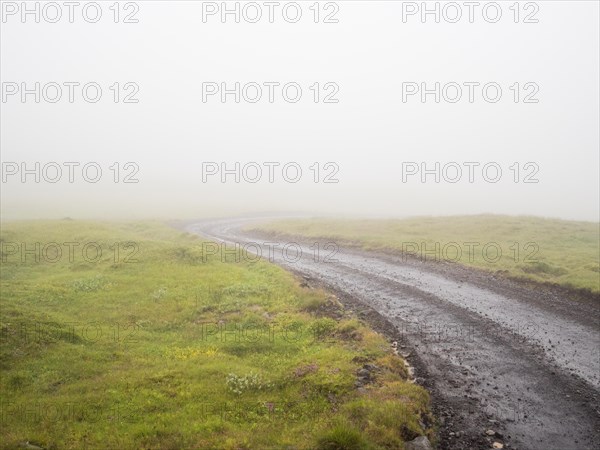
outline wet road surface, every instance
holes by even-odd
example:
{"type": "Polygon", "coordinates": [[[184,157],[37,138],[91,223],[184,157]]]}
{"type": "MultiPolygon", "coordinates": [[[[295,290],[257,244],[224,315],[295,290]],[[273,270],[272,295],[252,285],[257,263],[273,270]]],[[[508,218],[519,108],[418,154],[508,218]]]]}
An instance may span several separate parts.
{"type": "Polygon", "coordinates": [[[441,403],[434,410],[440,420],[440,448],[492,448],[492,442],[502,442],[505,448],[570,450],[600,448],[600,406],[598,402],[600,387],[600,353],[599,304],[597,299],[575,300],[561,290],[539,289],[452,264],[438,264],[390,255],[337,247],[334,243],[320,242],[318,247],[308,242],[248,234],[242,228],[252,223],[251,219],[198,222],[187,226],[187,231],[200,234],[217,242],[245,246],[247,250],[330,288],[374,310],[395,328],[407,360],[416,367],[417,380],[431,391],[433,402],[441,403]],[[497,436],[485,436],[486,429],[497,431],[497,436]]]}

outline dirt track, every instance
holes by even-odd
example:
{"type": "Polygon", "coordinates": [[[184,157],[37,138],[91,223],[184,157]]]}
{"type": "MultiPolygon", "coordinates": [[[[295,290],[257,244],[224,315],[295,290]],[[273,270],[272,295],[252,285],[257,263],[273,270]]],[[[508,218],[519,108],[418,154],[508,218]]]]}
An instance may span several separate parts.
{"type": "Polygon", "coordinates": [[[188,225],[186,229],[218,241],[242,244],[257,243],[247,250],[261,252],[263,257],[304,276],[310,284],[321,284],[337,292],[340,299],[365,317],[376,327],[397,338],[406,358],[416,369],[417,380],[431,391],[436,415],[440,421],[439,447],[451,449],[491,448],[492,442],[502,442],[506,448],[567,450],[600,448],[600,357],[599,302],[593,298],[575,300],[565,290],[533,287],[453,264],[427,263],[394,256],[341,248],[334,254],[322,244],[318,252],[297,240],[278,240],[264,236],[250,236],[239,228],[250,223],[248,219],[200,222],[188,225]],[[493,437],[483,435],[488,428],[499,433],[493,437]],[[285,244],[293,243],[286,256],[282,250],[285,244]]]}

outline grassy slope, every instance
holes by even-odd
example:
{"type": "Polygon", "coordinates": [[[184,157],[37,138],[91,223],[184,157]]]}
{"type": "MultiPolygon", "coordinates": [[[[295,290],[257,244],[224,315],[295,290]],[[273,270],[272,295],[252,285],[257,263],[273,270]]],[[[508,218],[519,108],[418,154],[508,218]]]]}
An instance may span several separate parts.
{"type": "Polygon", "coordinates": [[[17,255],[7,255],[1,267],[0,362],[2,411],[0,448],[14,448],[25,440],[49,448],[230,448],[261,448],[293,445],[302,448],[327,447],[330,442],[349,442],[349,448],[402,448],[402,441],[426,432],[418,420],[428,417],[428,394],[421,388],[407,381],[402,360],[390,354],[388,342],[349,316],[337,322],[316,312],[337,307],[332,297],[323,292],[301,288],[292,276],[277,267],[263,262],[223,262],[218,254],[204,261],[200,239],[154,223],[106,224],[66,221],[10,223],[2,226],[2,238],[5,242],[26,242],[31,249],[35,242],[99,242],[104,250],[100,262],[87,262],[76,249],[73,262],[65,254],[57,263],[35,262],[30,255],[24,264],[17,255]],[[382,367],[376,382],[361,393],[354,386],[357,371],[368,360],[382,367]],[[124,262],[124,248],[116,262],[110,243],[132,241],[140,247],[135,262],[124,262]],[[218,326],[239,332],[220,337],[214,333],[218,326]],[[248,334],[242,335],[238,329],[244,325],[248,334]],[[283,330],[293,330],[286,339],[283,330]],[[227,374],[236,374],[228,384],[227,374]]]}
{"type": "MultiPolygon", "coordinates": [[[[544,282],[552,282],[565,286],[588,289],[596,293],[600,292],[599,254],[600,250],[600,240],[599,225],[595,223],[567,221],[529,217],[518,217],[483,215],[480,216],[423,217],[400,220],[349,220],[311,219],[278,221],[262,225],[254,229],[289,236],[302,236],[358,245],[367,249],[390,250],[399,251],[416,249],[410,243],[417,243],[416,254],[424,248],[433,250],[436,242],[440,244],[438,260],[456,260],[460,263],[494,271],[501,270],[512,276],[544,282]],[[497,262],[487,262],[482,251],[484,244],[497,242],[503,254],[497,262]],[[442,252],[443,247],[452,242],[458,243],[462,252],[460,256],[448,245],[446,254],[442,252]],[[480,244],[469,258],[468,242],[476,242],[480,244]],[[529,243],[535,243],[539,249],[534,255],[535,245],[525,246],[529,243]]],[[[489,247],[488,259],[494,261],[496,251],[489,247]]],[[[427,259],[436,259],[433,254],[427,259]]]]}

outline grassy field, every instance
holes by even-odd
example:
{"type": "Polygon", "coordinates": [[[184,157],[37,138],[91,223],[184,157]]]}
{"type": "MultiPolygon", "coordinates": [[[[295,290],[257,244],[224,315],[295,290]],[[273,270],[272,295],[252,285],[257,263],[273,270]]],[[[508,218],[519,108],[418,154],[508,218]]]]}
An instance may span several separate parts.
{"type": "Polygon", "coordinates": [[[0,295],[1,448],[12,449],[28,443],[48,449],[81,449],[290,448],[353,449],[403,448],[403,442],[423,434],[431,436],[428,392],[409,381],[402,359],[392,354],[389,342],[345,312],[334,297],[322,291],[301,287],[290,274],[266,262],[210,255],[201,239],[157,223],[108,224],[67,221],[8,223],[2,225],[2,255],[0,295]],[[379,366],[371,372],[375,380],[357,389],[357,372],[367,363],[379,366]]]}
{"type": "Polygon", "coordinates": [[[600,292],[600,229],[598,223],[569,221],[529,217],[518,217],[487,215],[478,216],[421,217],[399,220],[361,220],[305,219],[283,220],[252,227],[256,231],[264,231],[284,237],[300,236],[312,239],[324,240],[374,250],[387,250],[412,254],[427,260],[451,261],[492,271],[500,271],[505,275],[589,290],[595,293],[600,292]]]}

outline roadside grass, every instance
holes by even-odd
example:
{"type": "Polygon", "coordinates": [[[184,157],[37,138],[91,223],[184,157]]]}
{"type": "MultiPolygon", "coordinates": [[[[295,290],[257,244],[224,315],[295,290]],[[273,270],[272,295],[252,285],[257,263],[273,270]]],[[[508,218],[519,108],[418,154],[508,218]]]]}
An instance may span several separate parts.
{"type": "Polygon", "coordinates": [[[204,255],[202,239],[157,223],[96,223],[67,221],[3,223],[0,292],[1,449],[14,449],[26,442],[48,449],[111,448],[177,449],[192,448],[248,449],[253,448],[346,448],[369,449],[402,448],[405,441],[426,433],[433,440],[428,392],[409,381],[402,360],[391,353],[388,341],[343,310],[341,320],[335,320],[324,313],[340,305],[331,295],[323,291],[301,287],[291,274],[263,261],[253,262],[224,255],[204,255]],[[59,258],[56,247],[48,246],[37,263],[32,253],[22,256],[11,243],[26,244],[30,251],[38,241],[42,250],[49,242],[57,242],[64,252],[59,258]],[[377,365],[374,382],[356,389],[356,372],[367,362],[377,365]],[[103,250],[97,259],[97,247],[88,245],[88,256],[81,255],[83,245],[92,241],[103,250]],[[78,243],[70,256],[65,241],[78,243]]]}
{"type": "Polygon", "coordinates": [[[403,252],[428,260],[452,261],[465,265],[502,273],[512,277],[556,284],[567,287],[588,290],[594,293],[600,293],[600,224],[591,222],[582,222],[521,216],[476,215],[476,216],[427,217],[391,220],[300,219],[275,221],[250,227],[249,230],[270,233],[285,239],[300,237],[355,246],[368,250],[403,252]]]}

